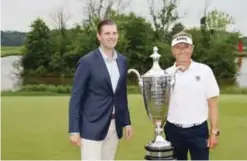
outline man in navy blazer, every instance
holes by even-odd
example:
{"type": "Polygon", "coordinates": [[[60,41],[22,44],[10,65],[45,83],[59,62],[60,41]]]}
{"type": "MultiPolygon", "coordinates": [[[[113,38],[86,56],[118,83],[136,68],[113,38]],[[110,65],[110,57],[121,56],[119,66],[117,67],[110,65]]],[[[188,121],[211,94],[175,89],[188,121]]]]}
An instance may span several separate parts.
{"type": "Polygon", "coordinates": [[[118,40],[118,32],[116,24],[110,20],[103,20],[98,26],[97,37],[100,43],[100,47],[80,58],[75,74],[69,105],[69,126],[70,140],[72,144],[79,146],[81,145],[81,154],[82,160],[113,160],[116,152],[119,139],[121,139],[123,135],[123,128],[125,128],[125,135],[126,139],[131,138],[132,132],[130,116],[128,108],[127,91],[127,63],[126,58],[114,49],[118,40]]]}

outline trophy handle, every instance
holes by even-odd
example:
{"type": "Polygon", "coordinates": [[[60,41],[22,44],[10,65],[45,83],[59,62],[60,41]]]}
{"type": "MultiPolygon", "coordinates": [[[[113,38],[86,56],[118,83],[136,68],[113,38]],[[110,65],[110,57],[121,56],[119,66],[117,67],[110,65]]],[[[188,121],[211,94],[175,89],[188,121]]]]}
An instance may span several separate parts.
{"type": "Polygon", "coordinates": [[[134,75],[136,75],[138,80],[138,84],[141,90],[142,93],[143,91],[143,85],[141,77],[139,73],[136,69],[129,69],[128,72],[128,74],[132,73],[132,72],[136,74],[134,75]]]}

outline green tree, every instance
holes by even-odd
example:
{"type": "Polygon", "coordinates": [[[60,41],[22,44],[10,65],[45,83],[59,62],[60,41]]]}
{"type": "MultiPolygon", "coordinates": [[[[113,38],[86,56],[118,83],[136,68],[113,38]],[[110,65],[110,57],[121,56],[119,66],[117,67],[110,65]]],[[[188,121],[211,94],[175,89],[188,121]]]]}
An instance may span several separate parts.
{"type": "Polygon", "coordinates": [[[226,31],[228,25],[233,24],[234,22],[233,18],[228,14],[224,12],[220,11],[216,9],[215,9],[211,11],[207,14],[206,19],[206,23],[207,29],[211,30],[222,31],[226,31]]]}
{"type": "Polygon", "coordinates": [[[49,63],[51,60],[53,52],[53,48],[52,43],[50,36],[50,31],[46,24],[45,23],[41,18],[37,18],[31,25],[31,30],[27,35],[27,37],[24,46],[24,51],[25,53],[21,61],[21,63],[24,69],[24,74],[27,75],[42,75],[48,72],[49,72],[49,63]]]}
{"type": "Polygon", "coordinates": [[[51,60],[50,64],[52,71],[56,73],[62,78],[65,76],[66,71],[65,66],[66,66],[64,58],[66,55],[68,51],[68,45],[69,45],[71,41],[68,36],[68,32],[70,32],[71,31],[66,29],[67,25],[67,21],[69,20],[69,15],[62,9],[64,8],[59,8],[54,12],[55,13],[51,15],[54,22],[56,26],[56,30],[54,30],[52,37],[55,47],[55,53],[54,53],[52,61],[51,60]]]}
{"type": "MultiPolygon", "coordinates": [[[[128,58],[129,67],[134,67],[141,71],[145,71],[147,67],[142,64],[150,61],[149,55],[152,54],[152,49],[155,42],[153,42],[154,36],[154,31],[150,23],[143,18],[142,17],[138,17],[132,13],[128,14],[119,14],[111,9],[108,14],[110,19],[114,20],[117,24],[119,32],[119,41],[117,45],[116,49],[123,54],[128,58]]],[[[73,46],[73,50],[74,51],[70,52],[72,60],[78,60],[80,56],[82,56],[92,50],[98,47],[96,36],[96,27],[92,26],[92,22],[85,22],[80,33],[78,33],[77,39],[73,46]]],[[[96,24],[101,20],[95,16],[93,24],[96,24]]],[[[77,61],[73,61],[73,65],[71,61],[70,63],[71,67],[75,67],[77,61]]]]}
{"type": "Polygon", "coordinates": [[[238,34],[236,33],[221,32],[217,32],[217,34],[212,35],[211,40],[210,47],[204,46],[204,36],[200,29],[198,28],[188,29],[187,31],[192,34],[193,38],[194,45],[194,49],[192,57],[195,61],[201,62],[206,64],[210,66],[213,70],[215,74],[217,80],[220,85],[226,84],[231,84],[235,83],[235,80],[237,71],[235,59],[236,59],[236,47],[238,38],[238,34]]]}
{"type": "Polygon", "coordinates": [[[175,23],[168,35],[167,34],[168,38],[167,38],[170,45],[172,37],[172,36],[176,34],[185,29],[184,25],[181,23],[175,23]]]}
{"type": "Polygon", "coordinates": [[[175,21],[176,22],[179,18],[179,16],[176,10],[177,8],[177,6],[178,0],[148,0],[152,2],[149,5],[150,14],[154,25],[155,31],[155,37],[156,39],[169,42],[170,40],[169,33],[169,29],[175,21]],[[155,2],[156,4],[157,2],[160,7],[160,9],[157,9],[155,6],[155,2]]]}

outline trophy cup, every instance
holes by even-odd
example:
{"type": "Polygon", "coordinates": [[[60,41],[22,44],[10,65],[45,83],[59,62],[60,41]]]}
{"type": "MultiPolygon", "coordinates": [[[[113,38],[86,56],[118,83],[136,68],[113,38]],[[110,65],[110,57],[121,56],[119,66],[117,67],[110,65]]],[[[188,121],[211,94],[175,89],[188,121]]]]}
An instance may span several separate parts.
{"type": "Polygon", "coordinates": [[[135,69],[129,69],[127,73],[135,73],[138,78],[138,82],[144,101],[145,108],[148,116],[150,120],[154,123],[155,127],[155,133],[154,131],[155,136],[153,140],[146,145],[145,144],[146,153],[145,160],[175,160],[174,155],[174,148],[169,141],[165,140],[162,136],[163,131],[163,127],[166,121],[168,109],[169,104],[171,95],[175,84],[175,75],[177,71],[180,67],[175,70],[174,74],[168,74],[160,67],[159,62],[160,54],[158,54],[158,47],[153,47],[153,53],[150,57],[153,59],[153,63],[152,67],[148,72],[141,76],[140,76],[139,72],[135,69]]]}

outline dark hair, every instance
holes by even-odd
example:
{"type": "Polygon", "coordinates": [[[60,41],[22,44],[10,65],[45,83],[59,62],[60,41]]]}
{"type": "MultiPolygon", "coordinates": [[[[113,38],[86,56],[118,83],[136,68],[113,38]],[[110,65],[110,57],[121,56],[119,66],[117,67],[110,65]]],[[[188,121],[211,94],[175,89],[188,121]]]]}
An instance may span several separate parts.
{"type": "Polygon", "coordinates": [[[99,33],[101,33],[102,27],[106,25],[116,25],[116,24],[113,20],[105,19],[107,20],[103,20],[98,24],[97,31],[99,33]]]}

